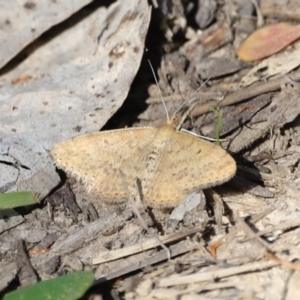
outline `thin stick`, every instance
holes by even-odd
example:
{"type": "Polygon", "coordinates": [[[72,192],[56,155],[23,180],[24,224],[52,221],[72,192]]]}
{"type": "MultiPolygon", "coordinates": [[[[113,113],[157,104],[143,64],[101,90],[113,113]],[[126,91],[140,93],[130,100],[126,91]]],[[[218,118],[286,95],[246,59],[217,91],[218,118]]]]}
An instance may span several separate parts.
{"type": "MultiPolygon", "coordinates": [[[[94,258],[92,262],[94,264],[98,264],[111,261],[118,259],[144,251],[154,248],[160,245],[159,241],[155,237],[145,241],[141,243],[117,250],[107,251],[99,254],[98,257],[94,258]]],[[[166,244],[182,239],[186,237],[200,232],[203,228],[203,224],[194,227],[189,229],[185,231],[171,234],[161,237],[161,241],[166,244]]]]}
{"type": "Polygon", "coordinates": [[[260,261],[255,263],[252,262],[249,264],[236,267],[227,268],[219,270],[212,271],[199,273],[194,274],[185,276],[177,277],[164,278],[158,281],[158,287],[175,286],[185,284],[190,284],[198,282],[209,281],[213,281],[217,278],[220,278],[232,276],[244,273],[267,269],[275,266],[280,263],[273,261],[268,261],[264,262],[260,261]]]}
{"type": "Polygon", "coordinates": [[[266,255],[269,259],[279,263],[280,264],[292,269],[298,271],[300,270],[300,265],[291,262],[280,258],[273,254],[272,252],[274,252],[274,247],[272,247],[264,240],[259,236],[254,236],[254,233],[252,229],[245,221],[241,219],[237,213],[236,212],[235,217],[235,218],[242,228],[247,235],[251,238],[252,237],[256,239],[261,245],[261,246],[265,247],[266,255]]]}
{"type": "MultiPolygon", "coordinates": [[[[120,269],[107,274],[102,275],[101,277],[94,282],[94,285],[104,282],[106,282],[114,278],[117,278],[126,274],[133,272],[162,261],[166,259],[166,255],[165,252],[160,252],[146,258],[143,260],[120,269]]],[[[195,249],[197,249],[197,245],[195,243],[191,243],[186,241],[182,241],[177,244],[173,245],[170,246],[172,254],[172,256],[176,256],[184,253],[189,252],[195,249]]]]}
{"type": "MultiPolygon", "coordinates": [[[[241,229],[237,227],[234,227],[224,236],[212,242],[211,244],[222,243],[227,242],[233,238],[241,229]]],[[[253,224],[257,223],[259,221],[276,209],[273,206],[266,209],[266,210],[261,213],[257,214],[259,215],[251,216],[251,217],[249,221],[253,224]]]]}
{"type": "MultiPolygon", "coordinates": [[[[201,99],[205,101],[212,101],[212,99],[213,99],[220,102],[221,101],[224,99],[224,95],[220,92],[198,92],[198,94],[195,98],[195,102],[196,101],[199,99],[201,99]]],[[[183,95],[175,94],[174,95],[164,96],[164,101],[167,102],[165,103],[173,101],[172,102],[176,101],[181,100],[184,98],[187,98],[183,95]]],[[[156,104],[161,102],[161,101],[160,97],[149,97],[146,101],[147,104],[156,104]]]]}
{"type": "Polygon", "coordinates": [[[300,222],[299,218],[283,223],[278,224],[274,226],[270,226],[270,227],[256,233],[250,236],[245,238],[244,241],[245,242],[259,236],[263,236],[267,234],[271,233],[277,230],[281,230],[284,231],[294,227],[298,227],[300,226],[300,222]]]}
{"type": "MultiPolygon", "coordinates": [[[[222,107],[227,106],[238,103],[244,100],[266,93],[276,91],[281,89],[282,84],[285,80],[285,76],[283,76],[278,79],[256,84],[239,90],[232,93],[225,97],[221,102],[216,100],[197,106],[191,113],[191,117],[197,117],[210,111],[211,106],[216,105],[221,108],[222,107]]],[[[300,72],[297,72],[290,76],[289,77],[294,81],[300,81],[300,72]]]]}
{"type": "Polygon", "coordinates": [[[265,250],[271,251],[273,250],[269,244],[259,236],[255,236],[254,238],[254,234],[255,234],[253,230],[245,221],[241,219],[237,211],[234,212],[234,217],[235,221],[244,232],[246,236],[251,238],[252,237],[257,241],[260,246],[265,248],[265,250]]]}

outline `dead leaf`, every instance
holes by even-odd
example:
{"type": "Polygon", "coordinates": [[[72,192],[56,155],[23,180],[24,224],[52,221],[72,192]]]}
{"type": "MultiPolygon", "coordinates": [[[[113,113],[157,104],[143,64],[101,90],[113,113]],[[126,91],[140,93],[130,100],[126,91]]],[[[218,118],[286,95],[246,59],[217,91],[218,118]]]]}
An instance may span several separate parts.
{"type": "Polygon", "coordinates": [[[265,81],[269,78],[276,75],[285,75],[296,68],[300,65],[300,41],[298,41],[293,44],[293,47],[290,47],[283,51],[263,60],[254,66],[241,80],[241,86],[245,87],[250,85],[255,82],[260,81],[265,81]]]}
{"type": "Polygon", "coordinates": [[[300,37],[300,26],[298,25],[296,26],[285,23],[276,23],[259,29],[253,33],[243,42],[238,51],[237,54],[240,59],[248,62],[255,61],[262,59],[280,51],[296,40],[300,37]]]}
{"type": "Polygon", "coordinates": [[[107,7],[100,7],[75,22],[71,20],[67,27],[61,27],[58,35],[56,31],[49,33],[49,38],[40,45],[23,61],[1,76],[1,90],[0,101],[1,109],[0,122],[2,146],[8,148],[0,151],[4,161],[12,160],[9,171],[6,164],[0,163],[0,175],[5,170],[8,179],[3,178],[3,185],[0,179],[0,187],[13,183],[12,189],[20,189],[25,187],[40,193],[40,200],[59,183],[59,177],[47,153],[54,144],[80,134],[99,130],[118,109],[126,98],[132,82],[140,65],[144,47],[144,41],[148,28],[151,10],[146,2],[139,0],[126,4],[120,0],[107,7]],[[15,141],[20,141],[13,158],[7,145],[16,145],[15,141]],[[30,74],[32,79],[11,84],[17,78],[21,78],[25,74],[30,74]]]}
{"type": "Polygon", "coordinates": [[[20,1],[20,2],[0,0],[0,17],[1,21],[0,42],[2,46],[0,50],[0,67],[4,66],[6,63],[16,55],[25,47],[50,28],[55,25],[63,21],[89,3],[93,1],[89,0],[52,1],[44,0],[40,0],[36,3],[32,1],[20,1]]]}

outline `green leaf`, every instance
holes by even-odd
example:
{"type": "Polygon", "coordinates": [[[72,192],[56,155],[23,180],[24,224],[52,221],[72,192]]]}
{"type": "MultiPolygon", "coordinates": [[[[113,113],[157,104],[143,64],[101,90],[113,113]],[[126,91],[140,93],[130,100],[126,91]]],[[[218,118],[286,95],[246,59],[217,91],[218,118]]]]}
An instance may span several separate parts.
{"type": "Polygon", "coordinates": [[[53,300],[72,300],[77,299],[83,296],[84,294],[93,283],[94,279],[94,275],[92,272],[84,271],[79,271],[81,272],[76,272],[41,282],[35,284],[31,286],[23,287],[13,292],[9,293],[4,296],[3,300],[53,300]]]}
{"type": "Polygon", "coordinates": [[[22,192],[13,192],[4,194],[0,194],[0,210],[16,208],[17,207],[29,205],[36,204],[38,203],[37,198],[37,193],[29,191],[24,191],[22,192]]]}

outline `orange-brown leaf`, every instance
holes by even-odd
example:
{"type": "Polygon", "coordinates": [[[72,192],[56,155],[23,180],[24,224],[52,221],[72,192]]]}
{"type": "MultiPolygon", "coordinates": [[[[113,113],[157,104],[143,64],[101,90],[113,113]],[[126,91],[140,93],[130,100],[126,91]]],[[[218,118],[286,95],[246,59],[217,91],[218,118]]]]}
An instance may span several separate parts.
{"type": "Polygon", "coordinates": [[[283,49],[296,40],[300,37],[300,26],[291,25],[286,23],[277,23],[262,28],[256,31],[249,36],[242,44],[239,49],[237,53],[240,59],[248,62],[253,61],[259,60],[263,58],[267,57],[283,49]]]}

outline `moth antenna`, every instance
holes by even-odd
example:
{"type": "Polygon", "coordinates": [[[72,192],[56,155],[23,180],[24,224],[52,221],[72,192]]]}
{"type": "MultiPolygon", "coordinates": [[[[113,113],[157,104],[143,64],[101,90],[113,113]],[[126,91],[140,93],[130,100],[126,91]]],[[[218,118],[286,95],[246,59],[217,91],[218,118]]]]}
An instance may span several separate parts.
{"type": "Polygon", "coordinates": [[[148,62],[152,71],[153,75],[154,78],[159,92],[160,97],[162,101],[164,108],[166,112],[167,118],[167,120],[170,120],[169,115],[166,104],[162,96],[162,94],[159,86],[158,83],[154,70],[150,61],[149,59],[148,62]]]}
{"type": "MultiPolygon", "coordinates": [[[[185,129],[183,128],[181,128],[180,131],[185,132],[193,136],[206,140],[213,142],[217,142],[217,139],[216,138],[212,138],[201,135],[185,129]]],[[[230,139],[219,139],[220,142],[225,142],[229,140],[230,139]]]]}
{"type": "Polygon", "coordinates": [[[188,103],[186,102],[189,102],[198,92],[210,79],[212,77],[210,77],[206,79],[199,88],[197,88],[195,92],[186,100],[177,108],[172,117],[172,119],[174,119],[176,115],[181,109],[183,107],[188,103]]]}

